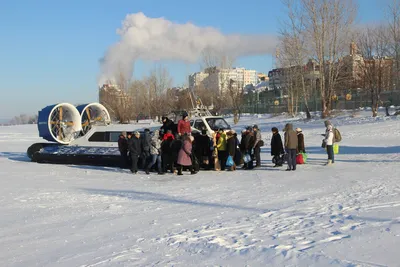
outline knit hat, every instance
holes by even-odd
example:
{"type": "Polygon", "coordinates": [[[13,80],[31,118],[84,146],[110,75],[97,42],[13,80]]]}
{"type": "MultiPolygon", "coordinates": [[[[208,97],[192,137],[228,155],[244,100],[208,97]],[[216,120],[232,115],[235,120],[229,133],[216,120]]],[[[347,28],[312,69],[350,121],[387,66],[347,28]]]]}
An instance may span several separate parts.
{"type": "Polygon", "coordinates": [[[134,133],[135,137],[136,135],[140,135],[140,132],[136,131],[134,133]]]}
{"type": "Polygon", "coordinates": [[[126,131],[122,131],[121,135],[126,136],[127,134],[127,132],[126,131]]]}
{"type": "Polygon", "coordinates": [[[294,129],[297,131],[295,132],[302,132],[302,130],[303,129],[299,128],[294,129]]]}

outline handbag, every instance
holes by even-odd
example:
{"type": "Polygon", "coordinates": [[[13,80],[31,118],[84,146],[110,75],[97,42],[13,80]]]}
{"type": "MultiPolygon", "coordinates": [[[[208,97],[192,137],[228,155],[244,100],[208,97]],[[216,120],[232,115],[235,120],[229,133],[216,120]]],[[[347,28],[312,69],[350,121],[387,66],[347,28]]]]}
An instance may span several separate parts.
{"type": "Polygon", "coordinates": [[[322,142],[322,143],[321,147],[324,148],[326,148],[326,143],[324,139],[322,142]]]}
{"type": "Polygon", "coordinates": [[[260,147],[264,146],[264,142],[265,141],[261,140],[257,143],[260,147]]]}
{"type": "Polygon", "coordinates": [[[226,166],[230,167],[234,166],[234,162],[232,156],[229,155],[227,161],[226,162],[226,166]]]}

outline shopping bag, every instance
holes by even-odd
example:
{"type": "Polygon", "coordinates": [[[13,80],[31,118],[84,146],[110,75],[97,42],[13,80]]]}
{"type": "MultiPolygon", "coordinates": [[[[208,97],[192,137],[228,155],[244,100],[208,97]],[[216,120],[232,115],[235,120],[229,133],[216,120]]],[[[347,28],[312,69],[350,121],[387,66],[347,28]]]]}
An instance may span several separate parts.
{"type": "Polygon", "coordinates": [[[230,167],[234,166],[234,162],[232,158],[233,157],[229,155],[226,163],[226,166],[230,167]]]}
{"type": "Polygon", "coordinates": [[[308,156],[306,153],[303,152],[299,153],[302,154],[303,158],[304,164],[306,164],[308,156]]]}
{"type": "Polygon", "coordinates": [[[303,155],[302,154],[298,154],[296,157],[296,164],[304,164],[303,155]]]}
{"type": "Polygon", "coordinates": [[[252,161],[251,158],[252,157],[248,154],[245,154],[244,159],[244,163],[248,163],[248,162],[252,161]]]}
{"type": "Polygon", "coordinates": [[[339,154],[339,145],[336,143],[334,143],[333,146],[333,150],[334,154],[339,154]]]}

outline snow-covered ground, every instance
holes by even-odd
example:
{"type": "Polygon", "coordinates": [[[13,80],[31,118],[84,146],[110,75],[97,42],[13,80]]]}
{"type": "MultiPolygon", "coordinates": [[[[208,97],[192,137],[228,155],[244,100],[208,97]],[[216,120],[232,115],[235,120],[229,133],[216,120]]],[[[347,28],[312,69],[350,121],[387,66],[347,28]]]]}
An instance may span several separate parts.
{"type": "MultiPolygon", "coordinates": [[[[366,112],[355,119],[345,114],[332,121],[338,125],[343,137],[335,165],[330,167],[323,166],[326,160],[325,151],[320,148],[323,130],[321,119],[308,122],[292,119],[294,125],[303,129],[309,154],[308,164],[300,166],[295,173],[272,168],[269,146],[263,148],[261,170],[226,172],[203,171],[196,175],[174,176],[169,174],[164,176],[140,174],[136,175],[113,168],[38,164],[30,162],[24,153],[29,145],[39,140],[35,125],[0,127],[0,266],[205,266],[400,266],[400,119],[381,117],[373,120],[366,112]]],[[[266,145],[270,142],[270,128],[277,125],[281,130],[287,121],[284,117],[255,116],[242,118],[237,130],[256,122],[261,127],[266,145]]]]}

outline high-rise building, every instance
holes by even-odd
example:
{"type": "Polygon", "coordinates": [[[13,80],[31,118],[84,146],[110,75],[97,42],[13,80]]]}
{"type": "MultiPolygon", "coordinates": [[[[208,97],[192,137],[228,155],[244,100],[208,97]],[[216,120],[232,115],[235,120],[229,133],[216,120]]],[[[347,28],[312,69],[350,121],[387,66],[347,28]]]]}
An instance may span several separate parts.
{"type": "Polygon", "coordinates": [[[192,89],[196,87],[196,86],[200,86],[204,80],[205,79],[209,76],[209,73],[203,72],[197,72],[190,75],[189,76],[189,88],[192,89]]]}
{"type": "Polygon", "coordinates": [[[249,84],[256,85],[258,80],[257,72],[254,70],[247,70],[244,68],[237,68],[225,69],[213,67],[205,69],[204,72],[200,72],[194,73],[189,76],[189,88],[193,88],[197,86],[203,85],[204,87],[209,89],[218,91],[219,93],[223,93],[227,91],[231,86],[234,88],[243,88],[249,84]]]}

